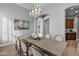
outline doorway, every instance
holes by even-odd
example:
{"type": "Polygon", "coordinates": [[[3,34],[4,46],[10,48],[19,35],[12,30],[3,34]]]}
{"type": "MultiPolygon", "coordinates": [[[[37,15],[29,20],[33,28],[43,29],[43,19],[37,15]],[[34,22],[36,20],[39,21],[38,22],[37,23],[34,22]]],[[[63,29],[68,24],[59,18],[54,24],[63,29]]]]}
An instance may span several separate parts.
{"type": "Polygon", "coordinates": [[[44,23],[44,36],[47,34],[49,34],[49,18],[45,20],[44,23]]]}
{"type": "Polygon", "coordinates": [[[73,5],[75,6],[71,6],[65,9],[66,15],[65,24],[66,26],[65,27],[65,31],[66,37],[65,35],[67,41],[68,40],[76,40],[79,34],[78,33],[79,28],[78,30],[79,27],[78,25],[79,23],[79,21],[78,23],[79,19],[78,21],[77,20],[77,16],[79,13],[79,6],[77,5],[73,5]]]}

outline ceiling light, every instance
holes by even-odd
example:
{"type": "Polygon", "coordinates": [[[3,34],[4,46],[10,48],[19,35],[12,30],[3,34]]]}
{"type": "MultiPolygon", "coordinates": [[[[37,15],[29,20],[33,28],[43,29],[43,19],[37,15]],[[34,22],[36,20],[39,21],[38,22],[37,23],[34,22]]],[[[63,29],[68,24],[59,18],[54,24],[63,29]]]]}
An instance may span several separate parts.
{"type": "Polygon", "coordinates": [[[71,8],[72,11],[74,8],[71,8]]]}
{"type": "Polygon", "coordinates": [[[30,13],[30,16],[35,16],[41,13],[41,9],[34,6],[30,9],[29,15],[30,13]]]}
{"type": "Polygon", "coordinates": [[[79,11],[75,11],[75,13],[78,13],[79,11]]]}

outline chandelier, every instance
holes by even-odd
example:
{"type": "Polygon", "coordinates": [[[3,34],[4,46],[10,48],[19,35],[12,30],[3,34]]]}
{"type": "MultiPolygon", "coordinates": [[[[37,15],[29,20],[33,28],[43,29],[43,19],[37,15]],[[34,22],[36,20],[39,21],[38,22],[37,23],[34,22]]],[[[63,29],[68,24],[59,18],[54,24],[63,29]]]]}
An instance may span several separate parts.
{"type": "Polygon", "coordinates": [[[40,14],[41,13],[41,9],[34,6],[30,9],[30,13],[29,11],[30,16],[35,16],[40,14]]]}

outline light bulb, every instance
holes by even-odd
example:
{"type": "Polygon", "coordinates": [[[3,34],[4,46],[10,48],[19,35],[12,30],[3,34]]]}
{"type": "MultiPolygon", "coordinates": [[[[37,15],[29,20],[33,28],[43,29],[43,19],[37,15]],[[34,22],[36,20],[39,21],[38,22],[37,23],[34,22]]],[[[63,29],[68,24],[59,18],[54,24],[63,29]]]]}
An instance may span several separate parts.
{"type": "Polygon", "coordinates": [[[37,9],[34,10],[37,11],[37,9]]]}
{"type": "Polygon", "coordinates": [[[38,10],[41,11],[40,7],[38,10]]]}
{"type": "Polygon", "coordinates": [[[71,8],[72,11],[74,8],[71,8]]]}
{"type": "Polygon", "coordinates": [[[79,11],[75,11],[75,13],[78,13],[79,11]]]}

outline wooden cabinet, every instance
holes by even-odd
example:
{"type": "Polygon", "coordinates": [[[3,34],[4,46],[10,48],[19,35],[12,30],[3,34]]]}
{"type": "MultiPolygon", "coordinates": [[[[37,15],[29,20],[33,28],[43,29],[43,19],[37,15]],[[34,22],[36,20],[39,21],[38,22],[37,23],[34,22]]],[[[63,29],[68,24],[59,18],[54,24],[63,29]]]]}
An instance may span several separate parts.
{"type": "Polygon", "coordinates": [[[66,19],[66,40],[76,40],[76,33],[77,32],[73,31],[74,27],[74,19],[66,19]]]}
{"type": "Polygon", "coordinates": [[[66,40],[76,40],[76,32],[69,32],[71,33],[66,33],[66,40]]]}

